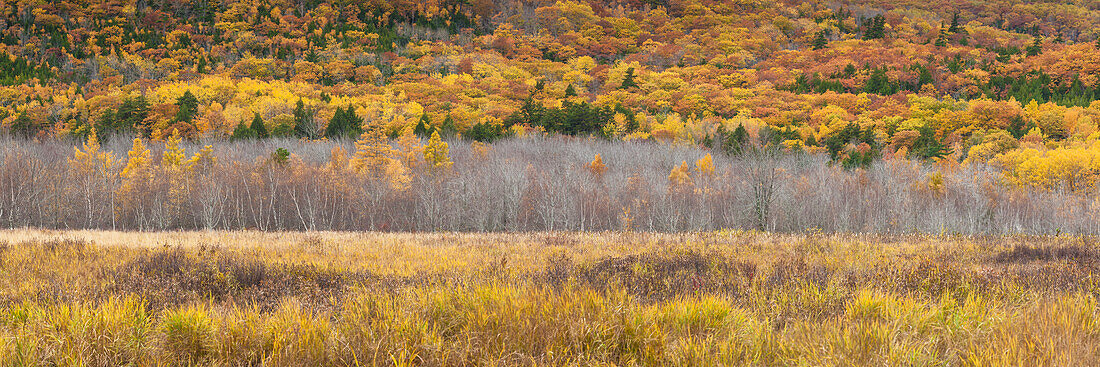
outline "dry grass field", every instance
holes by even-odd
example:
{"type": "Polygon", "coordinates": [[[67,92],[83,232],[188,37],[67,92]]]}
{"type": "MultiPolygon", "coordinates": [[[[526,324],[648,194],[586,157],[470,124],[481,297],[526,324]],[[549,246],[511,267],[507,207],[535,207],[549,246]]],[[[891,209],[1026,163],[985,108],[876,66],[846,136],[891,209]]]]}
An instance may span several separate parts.
{"type": "Polygon", "coordinates": [[[1095,239],[1075,237],[990,237],[775,234],[756,232],[712,232],[687,234],[599,233],[451,234],[201,232],[141,233],[17,230],[0,234],[0,365],[206,365],[215,366],[270,365],[424,366],[511,365],[990,365],[1066,366],[1100,364],[1100,315],[1097,303],[1100,250],[1095,239]]]}

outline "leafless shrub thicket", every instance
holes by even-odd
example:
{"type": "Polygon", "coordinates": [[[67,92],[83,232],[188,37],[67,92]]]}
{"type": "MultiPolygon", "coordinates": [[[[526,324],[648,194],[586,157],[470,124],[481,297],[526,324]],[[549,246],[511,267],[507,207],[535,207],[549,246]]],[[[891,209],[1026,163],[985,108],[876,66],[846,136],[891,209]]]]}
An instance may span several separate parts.
{"type": "MultiPolygon", "coordinates": [[[[625,230],[686,231],[737,228],[792,232],[809,230],[888,233],[911,232],[982,234],[1021,233],[1065,233],[1100,234],[1100,194],[1029,190],[1005,185],[994,168],[966,165],[950,170],[906,160],[879,161],[867,169],[846,170],[815,154],[747,154],[733,158],[715,154],[713,175],[701,171],[693,164],[709,152],[700,148],[643,142],[611,142],[557,138],[526,138],[497,142],[484,154],[477,154],[467,142],[451,142],[452,169],[440,175],[412,170],[410,185],[404,189],[350,172],[345,163],[331,162],[331,151],[338,146],[354,154],[351,142],[306,142],[291,140],[212,143],[217,164],[194,171],[188,180],[174,180],[168,170],[157,169],[164,146],[152,142],[153,180],[136,195],[121,196],[119,173],[125,165],[130,142],[120,138],[103,143],[103,150],[112,152],[116,161],[102,172],[84,173],[72,168],[73,143],[5,140],[0,148],[0,226],[142,230],[199,229],[443,231],[625,230]],[[671,184],[670,171],[687,161],[690,180],[681,185],[671,184]],[[293,155],[284,165],[269,158],[277,148],[287,148],[293,155]],[[601,156],[607,171],[597,173],[587,167],[597,153],[601,156]],[[942,173],[942,184],[930,182],[934,172],[942,173]]],[[[203,143],[185,143],[189,155],[197,152],[203,143]]]]}

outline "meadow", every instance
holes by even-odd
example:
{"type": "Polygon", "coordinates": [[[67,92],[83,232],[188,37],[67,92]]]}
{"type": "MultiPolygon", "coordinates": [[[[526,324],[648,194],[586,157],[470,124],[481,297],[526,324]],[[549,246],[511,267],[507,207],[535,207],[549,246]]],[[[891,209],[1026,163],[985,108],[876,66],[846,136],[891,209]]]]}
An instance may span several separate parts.
{"type": "Polygon", "coordinates": [[[264,365],[428,366],[501,365],[1093,365],[1100,363],[1100,318],[1095,277],[1100,257],[1095,238],[1072,236],[975,236],[830,234],[812,231],[788,234],[747,231],[723,231],[670,234],[626,232],[427,233],[329,232],[145,232],[10,230],[0,235],[0,365],[192,365],[215,366],[264,365]]]}

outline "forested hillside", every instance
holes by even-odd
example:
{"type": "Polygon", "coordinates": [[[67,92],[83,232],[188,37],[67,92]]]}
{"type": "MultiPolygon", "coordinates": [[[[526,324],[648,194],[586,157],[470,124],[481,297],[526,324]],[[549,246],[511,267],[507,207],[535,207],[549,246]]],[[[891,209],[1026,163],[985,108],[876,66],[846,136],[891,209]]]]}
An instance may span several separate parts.
{"type": "Polygon", "coordinates": [[[436,131],[445,139],[494,140],[545,133],[704,146],[722,154],[737,155],[749,145],[828,153],[831,161],[845,167],[866,167],[876,160],[901,158],[994,164],[1011,183],[1043,189],[1088,190],[1095,187],[1100,164],[1097,128],[1100,92],[1100,6],[1092,2],[930,1],[911,2],[898,0],[813,2],[740,0],[532,1],[453,0],[437,1],[183,1],[72,0],[66,1],[5,1],[0,10],[0,114],[5,133],[39,139],[86,140],[94,128],[101,139],[119,136],[163,140],[176,131],[185,139],[356,138],[365,130],[379,129],[393,139],[408,129],[425,139],[436,131]]]}

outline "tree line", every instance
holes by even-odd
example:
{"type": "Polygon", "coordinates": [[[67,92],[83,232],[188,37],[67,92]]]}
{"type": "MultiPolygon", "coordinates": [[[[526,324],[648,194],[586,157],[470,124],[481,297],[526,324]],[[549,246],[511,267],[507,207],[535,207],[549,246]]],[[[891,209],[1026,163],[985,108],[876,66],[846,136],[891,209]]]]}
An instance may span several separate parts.
{"type": "Polygon", "coordinates": [[[134,230],[206,229],[438,231],[630,230],[668,232],[725,229],[754,229],[789,232],[813,230],[888,233],[1059,233],[1100,234],[1100,207],[1095,186],[1084,191],[1044,190],[1006,184],[1001,173],[983,164],[956,166],[926,164],[902,158],[877,161],[863,169],[847,170],[819,154],[778,154],[753,141],[745,144],[741,155],[728,155],[698,147],[571,138],[529,138],[504,140],[491,144],[442,139],[437,131],[425,140],[408,131],[392,141],[379,129],[368,129],[357,139],[320,142],[281,139],[222,141],[201,145],[174,137],[162,142],[112,140],[101,145],[93,136],[78,147],[60,142],[37,143],[8,137],[0,150],[0,226],[134,230]]]}

